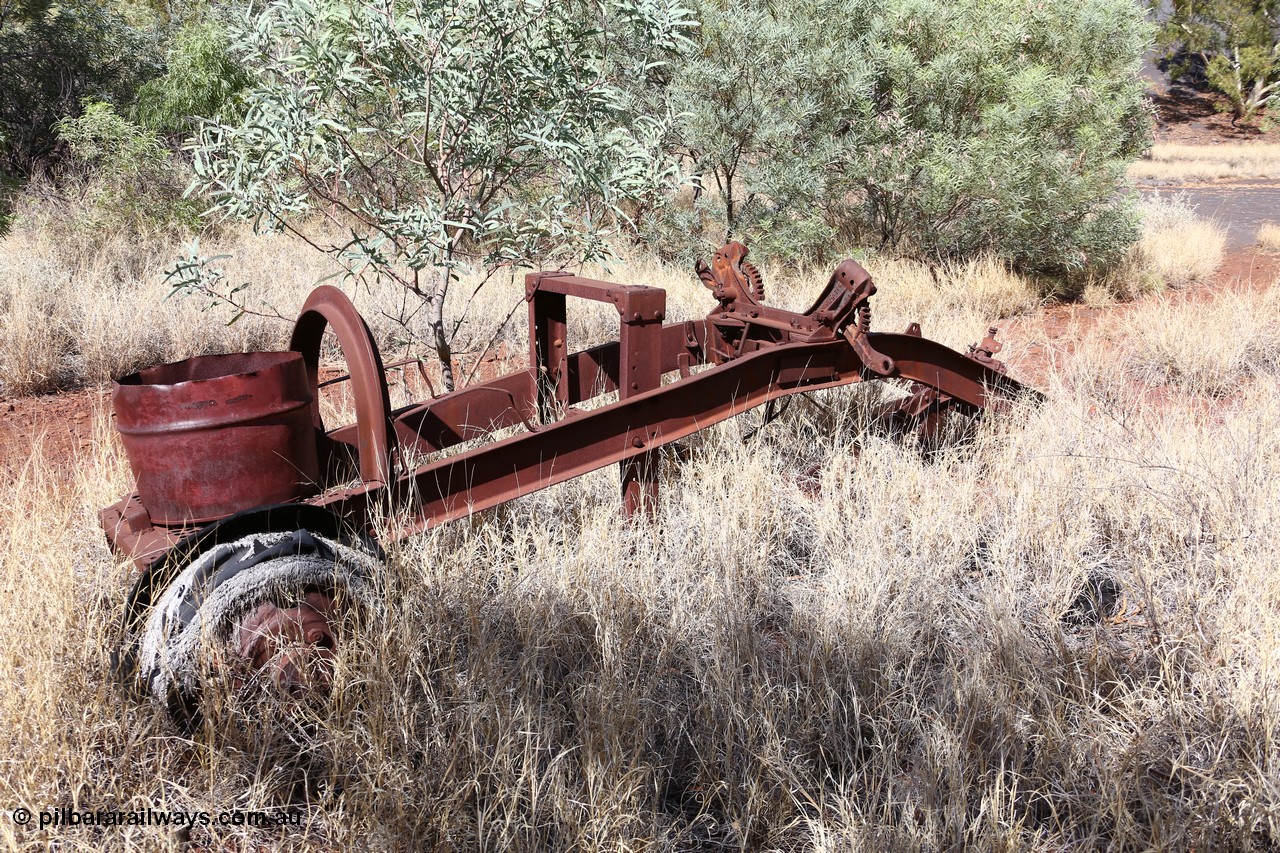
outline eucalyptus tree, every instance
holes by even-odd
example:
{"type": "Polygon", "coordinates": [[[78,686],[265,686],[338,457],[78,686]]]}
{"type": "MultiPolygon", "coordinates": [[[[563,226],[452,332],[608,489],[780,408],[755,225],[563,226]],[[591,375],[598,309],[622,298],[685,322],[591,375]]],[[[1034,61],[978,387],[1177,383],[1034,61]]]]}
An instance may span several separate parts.
{"type": "Polygon", "coordinates": [[[233,49],[253,77],[240,94],[241,118],[203,124],[192,147],[197,190],[210,196],[221,214],[251,218],[259,228],[283,229],[337,260],[351,277],[393,279],[425,303],[430,338],[448,387],[454,387],[450,329],[444,316],[447,289],[465,267],[491,272],[505,265],[539,261],[562,264],[606,255],[608,237],[634,199],[660,194],[676,172],[657,148],[664,131],[660,120],[628,110],[631,100],[619,80],[640,78],[690,44],[691,15],[671,0],[272,0],[232,27],[233,49]]]}
{"type": "Polygon", "coordinates": [[[1173,75],[1195,77],[1201,74],[1209,86],[1227,96],[1236,120],[1248,120],[1274,100],[1280,89],[1280,0],[1174,0],[1165,13],[1159,31],[1159,43],[1166,51],[1173,75]]]}
{"type": "Polygon", "coordinates": [[[670,87],[681,114],[674,135],[703,192],[667,213],[664,228],[650,228],[651,239],[674,254],[690,254],[689,233],[712,243],[729,236],[744,238],[763,253],[797,260],[863,246],[939,259],[993,252],[1025,268],[1060,273],[1108,264],[1136,237],[1136,220],[1121,191],[1125,166],[1145,148],[1149,125],[1138,68],[1152,32],[1132,0],[1080,0],[1074,3],[1027,3],[1021,0],[804,0],[785,4],[769,0],[698,0],[701,49],[676,69],[670,87]]]}

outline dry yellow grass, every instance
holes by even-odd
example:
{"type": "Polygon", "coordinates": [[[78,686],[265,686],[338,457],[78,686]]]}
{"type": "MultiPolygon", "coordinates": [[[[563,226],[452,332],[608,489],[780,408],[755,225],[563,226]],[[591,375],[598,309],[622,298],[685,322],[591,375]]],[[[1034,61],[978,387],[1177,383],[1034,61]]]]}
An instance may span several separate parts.
{"type": "Polygon", "coordinates": [[[1139,205],[1143,220],[1143,229],[1140,239],[1125,261],[1111,276],[1116,283],[1111,289],[1124,297],[1132,297],[1169,287],[1176,288],[1207,280],[1221,265],[1225,249],[1226,233],[1220,225],[1196,216],[1193,208],[1176,197],[1170,199],[1148,198],[1139,205]]]}
{"type": "MultiPolygon", "coordinates": [[[[657,520],[617,532],[617,470],[605,470],[395,546],[379,586],[386,604],[342,644],[332,704],[259,719],[217,703],[194,738],[111,685],[105,672],[132,572],[109,556],[93,514],[132,486],[105,412],[94,447],[68,466],[34,451],[0,496],[0,804],[0,843],[16,849],[179,849],[181,838],[168,828],[21,828],[14,809],[264,810],[298,817],[289,828],[197,827],[189,837],[195,848],[623,850],[716,849],[924,850],[1267,849],[1280,842],[1280,585],[1273,568],[1280,560],[1280,349],[1275,292],[1141,306],[1120,326],[1102,328],[1048,373],[1049,405],[985,423],[972,441],[931,456],[863,430],[864,389],[822,392],[744,445],[752,414],[692,439],[687,458],[668,460],[657,520]],[[1211,411],[1200,402],[1225,388],[1238,392],[1211,411]],[[816,466],[819,494],[800,486],[816,466]]],[[[9,388],[104,377],[148,362],[213,349],[278,344],[288,326],[250,318],[228,329],[188,304],[160,303],[157,279],[119,280],[106,264],[68,276],[55,248],[27,235],[2,244],[0,351],[9,388]],[[40,371],[20,372],[23,353],[40,371]]],[[[957,347],[973,340],[989,321],[1035,304],[1034,289],[989,261],[933,275],[918,265],[878,260],[877,329],[921,319],[927,334],[957,347]]],[[[262,297],[288,317],[323,270],[278,243],[227,238],[262,297]]],[[[519,359],[523,349],[521,283],[499,279],[480,292],[465,350],[496,336],[519,359]]],[[[709,297],[692,276],[636,257],[608,277],[667,287],[673,319],[705,314],[709,297]]],[[[776,271],[767,277],[772,302],[804,308],[823,283],[823,274],[776,271]]],[[[386,345],[394,345],[395,293],[356,294],[386,345]]],[[[602,307],[573,314],[573,345],[611,335],[617,316],[602,307]]],[[[1014,370],[1027,341],[1009,341],[1014,370]]]]}
{"type": "MultiPolygon", "coordinates": [[[[219,264],[231,284],[252,283],[243,294],[255,312],[228,326],[233,313],[197,297],[169,299],[163,272],[185,248],[175,243],[138,243],[119,236],[92,252],[71,252],[47,230],[20,228],[0,243],[0,352],[0,393],[20,395],[102,383],[145,366],[199,354],[283,347],[298,308],[317,282],[331,279],[338,269],[308,248],[282,236],[254,236],[245,228],[202,243],[201,254],[230,256],[219,264]]],[[[917,262],[878,257],[866,262],[878,285],[877,328],[895,329],[918,320],[929,335],[954,347],[979,338],[989,322],[1027,310],[1042,301],[1038,288],[996,259],[986,258],[933,270],[917,262]]],[[[1175,201],[1144,202],[1144,235],[1123,265],[1090,287],[1093,302],[1109,296],[1128,298],[1168,286],[1176,287],[1207,278],[1220,265],[1225,237],[1221,228],[1196,217],[1190,208],[1175,201]]],[[[503,353],[520,362],[527,347],[522,273],[502,272],[478,288],[479,278],[464,278],[451,288],[448,315],[465,319],[454,346],[459,378],[464,380],[482,357],[503,353]]],[[[366,317],[388,361],[429,351],[424,316],[397,285],[343,285],[366,317]]],[[[651,284],[668,290],[668,319],[697,319],[708,311],[708,295],[690,269],[676,269],[639,254],[621,259],[611,267],[589,267],[584,273],[608,279],[651,284]]],[[[764,269],[769,302],[799,311],[809,307],[831,270],[776,268],[764,269]]],[[[583,304],[571,314],[570,338],[575,347],[610,339],[617,331],[616,312],[608,306],[583,304]]],[[[429,357],[433,380],[440,378],[429,357]]]]}
{"type": "Polygon", "coordinates": [[[1127,354],[1130,369],[1152,383],[1171,383],[1192,392],[1218,396],[1236,393],[1241,382],[1257,375],[1270,375],[1280,370],[1280,289],[1274,288],[1259,292],[1216,291],[1195,301],[1193,305],[1178,305],[1165,298],[1149,302],[1128,314],[1123,329],[1121,346],[1127,354]],[[1189,313],[1195,313],[1195,324],[1182,320],[1189,313]]]}
{"type": "MultiPolygon", "coordinates": [[[[169,291],[160,273],[178,252],[179,246],[162,244],[142,249],[123,238],[82,265],[69,260],[58,242],[46,233],[19,230],[0,243],[0,266],[6,271],[0,282],[0,309],[5,319],[0,331],[0,382],[10,394],[50,391],[78,383],[100,383],[144,366],[209,351],[231,351],[280,345],[287,338],[287,323],[250,317],[229,327],[227,312],[203,313],[195,300],[164,300],[169,291]]],[[[315,265],[300,268],[296,263],[307,259],[296,254],[275,254],[269,250],[243,259],[268,292],[254,295],[270,300],[273,290],[291,290],[291,301],[282,308],[295,312],[310,283],[322,277],[315,265]]],[[[246,240],[246,250],[266,245],[246,240]]]]}
{"type": "MultiPolygon", "coordinates": [[[[1144,371],[1137,386],[1109,340],[1096,336],[1048,378],[1052,405],[987,423],[972,442],[931,457],[860,430],[857,389],[825,393],[743,445],[744,422],[729,422],[696,438],[688,460],[669,462],[657,521],[616,534],[616,471],[603,471],[395,547],[380,586],[389,605],[342,647],[335,702],[282,732],[221,709],[195,738],[182,737],[160,713],[123,697],[104,676],[130,571],[108,557],[92,513],[129,487],[127,469],[103,417],[98,445],[63,476],[36,453],[0,498],[0,654],[1,838],[10,848],[83,850],[178,847],[169,829],[16,828],[12,809],[293,810],[301,825],[282,829],[196,828],[193,845],[233,849],[786,849],[859,850],[1264,849],[1280,841],[1280,587],[1273,568],[1280,560],[1280,378],[1275,338],[1262,339],[1237,398],[1209,414],[1175,395],[1155,410],[1143,401],[1163,378],[1144,371]],[[797,485],[811,465],[821,470],[817,498],[797,485]],[[1101,620],[1091,615],[1090,596],[1116,601],[1101,620]]],[[[1179,362],[1204,347],[1202,305],[1165,303],[1158,311],[1179,362]]],[[[1257,304],[1222,301],[1212,329],[1247,320],[1257,304]]]]}
{"type": "MultiPolygon", "coordinates": [[[[251,282],[246,294],[253,313],[228,326],[235,313],[198,296],[167,298],[170,291],[162,273],[185,248],[177,243],[158,243],[143,249],[121,237],[80,263],[46,232],[19,229],[0,243],[0,317],[0,389],[11,394],[39,393],[82,384],[97,384],[148,365],[204,353],[283,347],[302,302],[318,282],[331,278],[336,270],[326,259],[282,236],[254,236],[245,228],[201,244],[202,255],[231,255],[219,264],[231,283],[251,282]]],[[[414,314],[401,289],[390,285],[367,287],[344,285],[364,313],[389,361],[404,354],[404,341],[421,339],[426,331],[420,312],[414,314]]],[[[464,360],[469,349],[480,349],[512,306],[518,290],[495,278],[472,311],[459,344],[464,360]]],[[[475,282],[465,280],[453,289],[456,315],[475,282]]]]}
{"type": "Polygon", "coordinates": [[[899,332],[909,322],[920,322],[927,335],[955,347],[961,347],[979,339],[992,322],[1027,311],[1041,304],[1043,300],[1032,283],[1011,271],[1003,262],[990,257],[939,269],[936,279],[927,268],[917,262],[888,259],[874,259],[868,262],[868,268],[877,282],[878,292],[874,300],[877,328],[899,332]]]}
{"type": "Polygon", "coordinates": [[[1266,249],[1274,251],[1280,251],[1280,223],[1269,222],[1261,225],[1258,230],[1256,240],[1258,245],[1266,249]]]}
{"type": "Polygon", "coordinates": [[[1139,183],[1186,183],[1227,179],[1280,179],[1280,144],[1254,143],[1222,143],[1210,145],[1155,144],[1146,156],[1132,164],[1127,173],[1130,180],[1139,183]]]}

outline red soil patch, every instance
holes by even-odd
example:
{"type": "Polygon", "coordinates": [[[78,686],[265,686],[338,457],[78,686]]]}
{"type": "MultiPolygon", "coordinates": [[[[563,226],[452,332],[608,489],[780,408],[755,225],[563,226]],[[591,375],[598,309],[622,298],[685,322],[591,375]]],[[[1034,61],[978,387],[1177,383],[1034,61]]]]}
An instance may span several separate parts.
{"type": "Polygon", "coordinates": [[[1188,293],[1193,293],[1216,289],[1256,289],[1265,288],[1280,280],[1280,254],[1260,249],[1255,247],[1227,254],[1212,283],[1206,287],[1190,289],[1188,293]]]}
{"type": "MultiPolygon", "coordinates": [[[[1044,386],[1055,357],[1070,356],[1078,345],[1100,322],[1114,322],[1151,298],[1166,298],[1177,304],[1208,299],[1216,292],[1262,290],[1280,281],[1280,254],[1252,247],[1227,253],[1221,265],[1210,281],[1126,303],[1096,307],[1077,304],[1054,305],[1034,314],[1009,319],[1000,325],[1000,339],[1021,350],[1012,371],[1019,380],[1036,387],[1044,386]]],[[[1148,389],[1159,401],[1185,396],[1171,390],[1148,389]]]]}
{"type": "Polygon", "coordinates": [[[46,460],[62,465],[73,466],[77,459],[91,452],[95,433],[95,422],[99,414],[105,416],[110,407],[110,395],[108,389],[91,389],[52,395],[0,399],[0,468],[10,479],[31,458],[33,447],[41,447],[46,460]]]}
{"type": "Polygon", "coordinates": [[[1264,133],[1257,118],[1247,123],[1235,123],[1225,98],[1219,95],[1200,92],[1178,85],[1154,87],[1149,94],[1156,115],[1155,142],[1191,145],[1207,145],[1224,142],[1273,141],[1279,135],[1274,132],[1264,133]]]}

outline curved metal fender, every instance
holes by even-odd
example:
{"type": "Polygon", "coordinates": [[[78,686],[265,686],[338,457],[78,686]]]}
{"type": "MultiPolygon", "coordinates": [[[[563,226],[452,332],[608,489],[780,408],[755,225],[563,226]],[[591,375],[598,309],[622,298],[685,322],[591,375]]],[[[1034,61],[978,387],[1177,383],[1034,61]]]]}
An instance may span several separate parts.
{"type": "Polygon", "coordinates": [[[323,434],[324,428],[319,409],[318,368],[320,345],[326,327],[331,327],[337,337],[351,375],[357,416],[360,477],[366,483],[388,483],[391,479],[391,449],[395,440],[388,389],[382,360],[369,328],[346,294],[332,285],[322,285],[314,290],[304,304],[291,337],[289,349],[302,353],[314,395],[312,415],[316,428],[323,434]]]}
{"type": "Polygon", "coordinates": [[[868,337],[876,350],[893,359],[896,368],[891,377],[910,379],[935,388],[966,404],[979,408],[988,408],[990,390],[1011,395],[1028,395],[1040,403],[1047,399],[1043,394],[944,345],[930,339],[902,333],[871,333],[868,337]]]}

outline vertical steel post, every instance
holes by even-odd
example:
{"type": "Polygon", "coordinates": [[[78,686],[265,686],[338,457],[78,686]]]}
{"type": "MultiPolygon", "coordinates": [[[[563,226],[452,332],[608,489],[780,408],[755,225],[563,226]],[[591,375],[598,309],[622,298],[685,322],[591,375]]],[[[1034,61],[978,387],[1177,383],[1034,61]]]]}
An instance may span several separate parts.
{"type": "MultiPolygon", "coordinates": [[[[613,303],[619,313],[620,329],[616,383],[621,401],[661,386],[662,330],[665,317],[665,291],[655,287],[613,284],[561,273],[533,273],[526,276],[526,296],[530,304],[530,362],[536,374],[538,410],[543,423],[550,423],[564,417],[569,404],[566,299],[570,296],[587,300],[613,303]]],[[[658,491],[657,457],[650,451],[621,464],[624,513],[629,517],[644,508],[655,509],[658,491]]],[[[639,425],[629,439],[633,449],[643,449],[654,443],[656,436],[639,425]]]]}
{"type": "Polygon", "coordinates": [[[548,290],[533,290],[529,301],[530,323],[530,363],[536,373],[538,416],[542,424],[549,424],[561,418],[568,404],[567,348],[566,340],[567,328],[566,295],[548,290]]]}
{"type": "MultiPolygon", "coordinates": [[[[638,312],[628,315],[623,308],[620,339],[618,395],[622,401],[661,385],[661,345],[662,323],[661,314],[656,318],[638,312]]],[[[658,460],[656,452],[648,452],[638,458],[620,463],[624,513],[629,518],[641,511],[652,514],[656,509],[658,494],[658,460]]],[[[633,440],[643,447],[647,439],[637,437],[633,440]]]]}

